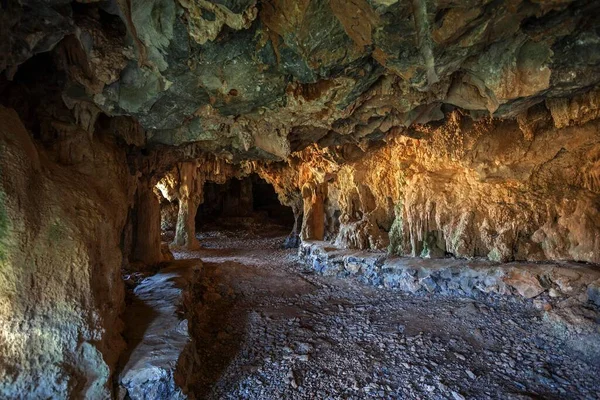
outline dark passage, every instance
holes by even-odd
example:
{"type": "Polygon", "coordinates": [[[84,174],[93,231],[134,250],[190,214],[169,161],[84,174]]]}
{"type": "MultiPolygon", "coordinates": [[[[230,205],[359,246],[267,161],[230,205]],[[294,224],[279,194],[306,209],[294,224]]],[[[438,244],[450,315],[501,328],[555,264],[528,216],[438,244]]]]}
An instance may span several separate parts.
{"type": "Polygon", "coordinates": [[[291,208],[281,204],[273,187],[255,173],[247,177],[240,179],[233,178],[222,184],[214,182],[206,182],[204,186],[204,201],[199,207],[196,216],[196,226],[199,231],[208,224],[219,223],[234,223],[238,224],[255,223],[267,223],[280,225],[291,229],[294,223],[294,216],[291,208]]]}

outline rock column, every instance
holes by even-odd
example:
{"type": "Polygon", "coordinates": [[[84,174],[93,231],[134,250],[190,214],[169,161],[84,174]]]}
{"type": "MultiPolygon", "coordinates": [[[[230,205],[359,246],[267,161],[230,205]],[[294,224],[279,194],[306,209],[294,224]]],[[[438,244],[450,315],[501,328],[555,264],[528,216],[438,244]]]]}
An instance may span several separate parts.
{"type": "Polygon", "coordinates": [[[191,250],[199,248],[199,243],[195,236],[195,219],[198,207],[202,198],[202,184],[198,178],[196,163],[182,163],[178,166],[179,176],[179,187],[178,191],[179,205],[178,217],[174,242],[175,246],[181,246],[191,250]]]}
{"type": "Polygon", "coordinates": [[[285,240],[284,245],[285,248],[295,248],[299,247],[300,243],[300,238],[299,231],[303,213],[301,207],[294,205],[292,208],[294,215],[294,224],[291,232],[285,240]]]}
{"type": "Polygon", "coordinates": [[[304,208],[304,217],[301,235],[302,240],[324,240],[324,220],[325,216],[324,211],[324,202],[327,192],[327,188],[325,183],[318,184],[313,182],[305,184],[302,189],[302,193],[304,208]]]}
{"type": "Polygon", "coordinates": [[[136,205],[135,209],[136,217],[134,231],[134,243],[132,255],[132,260],[142,262],[148,265],[154,265],[162,261],[160,230],[160,208],[159,201],[153,190],[153,186],[149,180],[143,179],[139,184],[136,196],[136,205]]]}

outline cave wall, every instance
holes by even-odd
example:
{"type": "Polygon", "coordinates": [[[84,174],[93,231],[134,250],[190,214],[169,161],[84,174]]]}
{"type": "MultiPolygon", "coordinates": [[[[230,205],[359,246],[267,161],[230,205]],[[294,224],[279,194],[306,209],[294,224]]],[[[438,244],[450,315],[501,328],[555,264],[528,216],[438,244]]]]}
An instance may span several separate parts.
{"type": "Polygon", "coordinates": [[[349,145],[328,149],[310,148],[297,156],[297,180],[289,186],[302,189],[307,217],[302,238],[322,240],[322,234],[315,235],[310,213],[319,213],[319,221],[335,231],[332,241],[342,247],[366,249],[389,249],[393,254],[439,257],[450,254],[459,257],[484,257],[499,261],[522,260],[571,260],[600,262],[600,246],[600,120],[557,119],[558,111],[544,106],[532,109],[526,117],[517,121],[485,119],[475,121],[455,111],[446,123],[436,128],[423,127],[388,138],[386,145],[364,149],[349,145]],[[326,185],[325,212],[315,198],[324,190],[321,185],[326,185]]]}
{"type": "Polygon", "coordinates": [[[161,229],[162,233],[174,234],[176,228],[178,215],[178,200],[170,201],[160,195],[160,207],[161,229]]]}
{"type": "Polygon", "coordinates": [[[234,176],[240,177],[255,172],[274,187],[282,204],[292,207],[298,220],[303,215],[300,235],[303,240],[326,240],[340,247],[364,249],[387,249],[391,254],[431,257],[484,257],[495,261],[528,260],[570,260],[599,262],[600,246],[599,182],[600,148],[598,109],[598,90],[591,90],[571,99],[541,103],[514,119],[474,118],[459,111],[448,112],[447,121],[436,125],[419,125],[387,134],[381,142],[349,144],[324,148],[314,145],[295,153],[285,162],[252,161],[241,164],[239,172],[228,161],[218,158],[196,164],[203,178],[223,182],[234,176]]]}
{"type": "Polygon", "coordinates": [[[136,186],[127,166],[125,155],[112,138],[90,136],[87,132],[74,128],[54,144],[64,150],[58,153],[48,153],[32,140],[15,111],[0,106],[0,174],[0,355],[0,398],[107,398],[111,390],[109,378],[124,344],[120,335],[122,324],[119,317],[124,305],[124,290],[121,278],[122,254],[120,246],[121,235],[136,186]]]}

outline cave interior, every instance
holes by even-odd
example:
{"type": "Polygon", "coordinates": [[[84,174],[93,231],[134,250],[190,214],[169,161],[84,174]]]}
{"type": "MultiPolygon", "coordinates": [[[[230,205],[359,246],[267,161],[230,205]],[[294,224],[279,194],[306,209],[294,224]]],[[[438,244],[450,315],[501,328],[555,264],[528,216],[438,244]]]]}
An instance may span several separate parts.
{"type": "Polygon", "coordinates": [[[0,399],[398,398],[475,399],[598,398],[600,362],[600,2],[593,0],[412,0],[158,0],[140,1],[4,0],[0,5],[0,399]]]}

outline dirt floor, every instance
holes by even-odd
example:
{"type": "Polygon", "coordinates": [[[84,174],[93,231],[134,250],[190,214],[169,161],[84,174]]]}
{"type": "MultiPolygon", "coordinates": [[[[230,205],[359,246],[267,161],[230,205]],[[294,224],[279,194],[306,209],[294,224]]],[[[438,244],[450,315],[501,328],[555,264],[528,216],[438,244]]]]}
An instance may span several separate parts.
{"type": "Polygon", "coordinates": [[[196,252],[175,252],[176,259],[202,259],[201,279],[194,287],[194,317],[190,324],[195,343],[197,365],[190,388],[196,398],[219,399],[345,399],[353,398],[420,399],[600,399],[600,361],[594,352],[586,352],[589,338],[583,334],[573,336],[544,316],[543,312],[509,298],[484,301],[465,298],[408,295],[395,291],[363,285],[351,279],[337,279],[315,275],[298,261],[295,251],[280,248],[287,232],[275,226],[252,226],[246,230],[224,229],[204,230],[198,235],[203,248],[196,252]]]}

